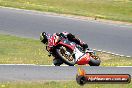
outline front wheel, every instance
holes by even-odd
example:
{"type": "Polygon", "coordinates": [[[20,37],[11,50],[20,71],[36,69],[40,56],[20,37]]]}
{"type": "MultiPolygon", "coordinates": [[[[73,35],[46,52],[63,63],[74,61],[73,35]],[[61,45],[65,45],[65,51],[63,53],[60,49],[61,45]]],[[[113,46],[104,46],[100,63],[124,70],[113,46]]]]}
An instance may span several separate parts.
{"type": "Polygon", "coordinates": [[[56,53],[59,58],[66,64],[70,66],[74,66],[75,64],[76,63],[74,58],[72,54],[74,52],[68,48],[64,46],[60,46],[56,49],[56,53]]]}
{"type": "Polygon", "coordinates": [[[61,59],[55,58],[53,59],[53,63],[55,66],[59,66],[64,63],[60,60],[61,59]]]}

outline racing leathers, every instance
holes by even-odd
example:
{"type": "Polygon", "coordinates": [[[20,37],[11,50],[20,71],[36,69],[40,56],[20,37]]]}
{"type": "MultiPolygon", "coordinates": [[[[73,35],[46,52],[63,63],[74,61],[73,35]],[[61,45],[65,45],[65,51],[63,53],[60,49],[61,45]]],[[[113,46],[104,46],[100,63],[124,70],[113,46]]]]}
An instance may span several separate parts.
{"type": "Polygon", "coordinates": [[[72,34],[67,32],[63,32],[59,33],[56,33],[57,35],[61,37],[68,38],[68,40],[74,42],[84,48],[82,49],[85,51],[87,48],[88,50],[88,45],[80,40],[79,38],[75,37],[76,36],[72,34]]]}

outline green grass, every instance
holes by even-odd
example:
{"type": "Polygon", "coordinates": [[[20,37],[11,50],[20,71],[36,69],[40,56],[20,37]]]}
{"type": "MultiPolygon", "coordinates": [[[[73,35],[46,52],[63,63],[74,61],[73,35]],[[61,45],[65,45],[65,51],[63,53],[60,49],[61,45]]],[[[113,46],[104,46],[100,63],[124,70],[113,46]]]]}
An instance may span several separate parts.
{"type": "Polygon", "coordinates": [[[75,81],[62,81],[54,82],[56,81],[53,81],[49,82],[12,82],[4,83],[0,83],[0,88],[112,88],[110,87],[115,88],[132,88],[132,83],[128,84],[86,84],[83,86],[78,85],[75,81]]]}
{"type": "Polygon", "coordinates": [[[1,6],[12,7],[24,9],[35,10],[47,12],[53,12],[63,14],[68,14],[77,15],[86,16],[95,17],[103,19],[117,20],[120,21],[132,22],[132,0],[0,0],[0,4],[1,6]]]}
{"type": "MultiPolygon", "coordinates": [[[[48,57],[48,53],[45,49],[45,45],[40,42],[39,40],[35,40],[26,38],[21,38],[13,36],[7,35],[2,35],[1,33],[0,38],[0,64],[36,64],[47,65],[52,64],[52,61],[53,57],[48,57]]],[[[100,56],[102,63],[101,61],[101,66],[132,66],[132,58],[129,58],[117,56],[113,56],[109,54],[101,53],[98,52],[97,54],[100,56]]]]}
{"type": "Polygon", "coordinates": [[[102,66],[132,66],[132,57],[130,58],[125,57],[115,56],[110,54],[102,53],[99,52],[97,53],[99,57],[100,57],[102,62],[101,65],[102,66]]]}
{"type": "Polygon", "coordinates": [[[14,36],[6,35],[0,35],[0,63],[3,64],[51,64],[52,59],[47,56],[47,54],[48,54],[44,48],[43,44],[41,44],[41,42],[37,40],[23,38],[19,38],[14,36]]]}

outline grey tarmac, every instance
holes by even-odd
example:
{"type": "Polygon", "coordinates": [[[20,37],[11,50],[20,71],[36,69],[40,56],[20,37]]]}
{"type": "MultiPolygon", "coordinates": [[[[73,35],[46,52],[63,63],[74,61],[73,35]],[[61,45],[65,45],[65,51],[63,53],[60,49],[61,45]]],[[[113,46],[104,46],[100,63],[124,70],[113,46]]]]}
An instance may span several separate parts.
{"type": "MultiPolygon", "coordinates": [[[[101,22],[84,20],[67,17],[52,15],[37,12],[33,11],[17,10],[14,9],[0,8],[0,33],[3,34],[7,34],[14,35],[22,37],[30,38],[39,39],[39,34],[44,31],[50,33],[66,31],[70,32],[78,36],[89,45],[90,48],[102,49],[105,51],[109,51],[109,52],[132,56],[132,46],[131,48],[132,42],[132,25],[131,25],[110,24],[101,22]]],[[[25,65],[0,65],[0,82],[9,81],[21,81],[25,80],[34,81],[39,80],[37,81],[44,80],[75,80],[75,77],[77,73],[77,67],[73,67],[63,66],[59,67],[49,66],[45,66],[25,65]]],[[[92,74],[100,73],[105,74],[113,74],[111,73],[119,74],[123,73],[124,74],[128,74],[132,75],[132,67],[91,67],[87,66],[83,68],[85,69],[87,73],[92,74]]]]}
{"type": "MultiPolygon", "coordinates": [[[[70,66],[72,67],[66,66],[47,66],[31,65],[0,65],[0,82],[13,81],[44,81],[49,80],[47,81],[58,80],[75,80],[76,78],[76,74],[78,73],[78,69],[79,67],[75,66],[70,66]]],[[[83,68],[85,70],[87,74],[128,74],[132,75],[132,67],[96,67],[84,66],[80,68],[83,68]]]]}
{"type": "Polygon", "coordinates": [[[67,31],[72,33],[76,35],[88,44],[90,48],[95,48],[95,49],[107,51],[118,54],[132,56],[132,25],[114,24],[107,23],[95,21],[84,20],[73,18],[56,15],[52,15],[34,11],[17,10],[13,9],[4,8],[0,8],[0,33],[4,33],[8,34],[15,35],[22,37],[26,37],[30,38],[39,39],[39,34],[44,31],[47,32],[51,33],[58,32],[67,31]]]}

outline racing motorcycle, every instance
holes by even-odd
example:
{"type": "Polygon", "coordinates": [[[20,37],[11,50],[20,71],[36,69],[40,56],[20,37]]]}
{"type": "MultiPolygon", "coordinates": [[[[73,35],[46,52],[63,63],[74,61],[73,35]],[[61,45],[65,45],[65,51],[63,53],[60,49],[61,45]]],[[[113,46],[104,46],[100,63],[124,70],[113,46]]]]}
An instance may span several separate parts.
{"type": "Polygon", "coordinates": [[[87,50],[84,52],[83,48],[79,45],[74,42],[69,41],[67,38],[62,37],[55,35],[53,35],[53,37],[52,35],[48,41],[48,46],[47,44],[46,49],[49,53],[49,56],[53,55],[52,56],[54,57],[53,62],[55,66],[59,66],[64,63],[70,66],[74,66],[76,64],[80,65],[84,65],[89,64],[91,66],[99,66],[101,61],[100,62],[100,58],[99,57],[95,55],[93,51],[87,50]]]}

